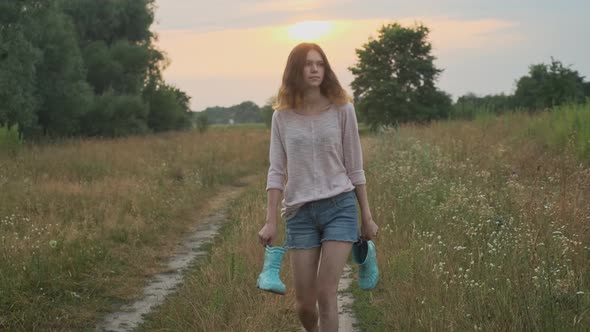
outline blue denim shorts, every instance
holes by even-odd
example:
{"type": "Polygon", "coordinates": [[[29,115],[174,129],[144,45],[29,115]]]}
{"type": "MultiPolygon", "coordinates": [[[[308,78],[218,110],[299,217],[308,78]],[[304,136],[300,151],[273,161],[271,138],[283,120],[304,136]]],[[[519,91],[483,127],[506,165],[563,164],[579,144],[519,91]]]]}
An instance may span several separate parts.
{"type": "Polygon", "coordinates": [[[356,201],[356,195],[354,191],[348,191],[332,197],[315,201],[309,202],[300,207],[294,216],[286,220],[286,238],[285,249],[307,249],[316,247],[320,247],[322,242],[327,241],[336,241],[355,242],[359,239],[358,216],[356,201]]]}

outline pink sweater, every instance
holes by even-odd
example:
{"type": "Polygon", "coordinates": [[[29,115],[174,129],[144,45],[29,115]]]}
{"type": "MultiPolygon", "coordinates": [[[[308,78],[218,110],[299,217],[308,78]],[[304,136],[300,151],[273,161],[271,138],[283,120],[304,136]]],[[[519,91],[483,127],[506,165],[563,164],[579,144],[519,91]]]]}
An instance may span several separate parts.
{"type": "Polygon", "coordinates": [[[283,218],[288,219],[296,214],[297,210],[305,203],[334,196],[343,192],[354,190],[356,185],[366,183],[363,167],[362,153],[355,110],[353,104],[349,103],[341,107],[333,105],[319,114],[303,115],[296,113],[292,110],[274,111],[272,119],[270,149],[269,153],[270,165],[268,172],[266,190],[273,188],[282,190],[284,194],[281,212],[283,218]]]}

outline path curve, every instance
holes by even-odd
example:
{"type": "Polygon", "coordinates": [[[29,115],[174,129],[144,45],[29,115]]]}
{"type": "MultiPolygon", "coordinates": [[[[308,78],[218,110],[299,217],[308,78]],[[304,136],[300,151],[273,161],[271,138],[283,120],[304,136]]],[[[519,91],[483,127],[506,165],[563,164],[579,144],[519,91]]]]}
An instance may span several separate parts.
{"type": "Polygon", "coordinates": [[[183,272],[192,264],[208,254],[202,248],[213,240],[218,233],[220,228],[227,219],[227,206],[230,201],[238,197],[249,184],[253,182],[256,176],[250,176],[240,180],[236,185],[221,187],[216,195],[209,200],[201,215],[207,215],[190,232],[188,237],[184,239],[177,249],[175,255],[170,258],[165,271],[157,274],[150,278],[143,290],[142,296],[132,303],[122,306],[102,319],[96,327],[96,331],[121,332],[133,331],[143,322],[144,316],[163,303],[167,296],[174,292],[183,279],[183,272]]]}
{"type": "MultiPolygon", "coordinates": [[[[101,320],[96,327],[96,331],[107,332],[124,332],[133,331],[144,321],[144,317],[165,301],[166,297],[173,293],[183,280],[183,273],[191,265],[208,254],[202,248],[214,239],[222,226],[227,220],[227,206],[230,201],[238,197],[250,183],[258,177],[250,176],[239,181],[237,185],[222,187],[216,195],[209,200],[202,215],[207,215],[199,224],[194,227],[190,234],[178,247],[175,255],[170,258],[166,270],[151,277],[144,288],[142,296],[133,302],[116,309],[101,320]]],[[[346,265],[340,280],[338,288],[339,332],[357,332],[354,326],[356,322],[351,306],[353,302],[352,294],[346,291],[353,281],[351,266],[346,265]]]]}

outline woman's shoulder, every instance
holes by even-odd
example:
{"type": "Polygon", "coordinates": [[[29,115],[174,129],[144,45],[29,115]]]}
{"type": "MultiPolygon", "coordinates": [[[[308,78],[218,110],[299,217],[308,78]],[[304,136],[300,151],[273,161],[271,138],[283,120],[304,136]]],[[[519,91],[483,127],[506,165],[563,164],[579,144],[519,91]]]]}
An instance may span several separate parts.
{"type": "Polygon", "coordinates": [[[273,118],[283,118],[291,112],[293,111],[289,108],[284,108],[286,109],[277,109],[273,110],[273,118]]]}
{"type": "Polygon", "coordinates": [[[276,108],[273,112],[272,117],[272,122],[274,122],[281,125],[281,127],[284,123],[288,122],[292,112],[294,112],[290,109],[286,109],[276,110],[276,108]]]}
{"type": "Polygon", "coordinates": [[[352,112],[353,114],[355,110],[354,105],[352,102],[349,101],[344,104],[340,105],[336,105],[338,109],[339,110],[343,112],[346,115],[350,114],[352,112]]]}

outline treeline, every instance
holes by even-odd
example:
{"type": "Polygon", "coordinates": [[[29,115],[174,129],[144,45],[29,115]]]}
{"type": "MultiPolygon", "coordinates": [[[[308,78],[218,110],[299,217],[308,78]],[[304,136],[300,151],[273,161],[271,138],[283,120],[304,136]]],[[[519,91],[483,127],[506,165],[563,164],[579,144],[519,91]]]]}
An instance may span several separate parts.
{"type": "Polygon", "coordinates": [[[477,112],[486,112],[496,114],[500,114],[511,111],[518,110],[526,111],[530,113],[555,107],[566,104],[578,104],[585,103],[590,97],[590,82],[585,81],[583,77],[575,70],[565,66],[558,60],[552,59],[550,64],[537,64],[529,66],[529,73],[517,80],[515,92],[509,95],[503,94],[480,96],[470,93],[460,97],[452,107],[451,118],[473,118],[477,112]]]}
{"type": "Polygon", "coordinates": [[[236,105],[228,107],[223,107],[217,106],[213,107],[209,107],[200,112],[195,112],[193,119],[196,122],[204,118],[208,124],[229,124],[252,123],[264,123],[269,127],[272,117],[273,110],[271,105],[275,100],[271,98],[265,105],[261,107],[251,101],[246,101],[236,105]]]}
{"type": "Polygon", "coordinates": [[[461,118],[471,118],[477,113],[482,111],[500,113],[512,110],[521,110],[533,112],[566,104],[585,103],[590,96],[590,84],[575,70],[563,65],[560,61],[552,59],[550,64],[537,64],[530,66],[528,74],[517,80],[516,89],[513,95],[495,95],[480,97],[473,94],[462,96],[453,104],[450,95],[437,87],[437,81],[443,70],[434,65],[435,56],[432,52],[432,46],[428,39],[429,29],[420,23],[409,28],[396,23],[383,26],[378,32],[378,38],[372,38],[356,51],[358,59],[356,64],[349,69],[355,77],[351,85],[360,119],[367,123],[374,130],[383,125],[395,125],[407,122],[416,122],[423,123],[438,119],[461,118]]]}
{"type": "MultiPolygon", "coordinates": [[[[530,66],[529,73],[516,81],[516,91],[512,94],[500,94],[481,96],[471,93],[459,97],[456,102],[452,102],[450,95],[436,88],[434,78],[443,70],[435,69],[431,58],[419,64],[411,63],[407,64],[397,61],[398,67],[407,66],[405,77],[408,81],[403,81],[395,75],[381,70],[369,70],[371,63],[364,64],[363,73],[357,72],[357,86],[362,82],[366,90],[372,89],[371,80],[376,80],[380,83],[391,79],[394,83],[377,98],[371,99],[370,95],[357,87],[356,102],[360,105],[359,117],[367,122],[372,121],[376,124],[391,124],[407,122],[421,122],[437,119],[471,119],[481,112],[500,114],[519,110],[531,113],[567,104],[584,104],[590,96],[590,82],[585,81],[578,71],[565,66],[558,60],[552,59],[550,64],[536,64],[530,66]],[[430,76],[422,75],[419,70],[410,67],[426,68],[430,76]],[[422,84],[418,90],[411,82],[421,80],[422,84]],[[367,106],[362,104],[368,100],[372,103],[367,106]],[[417,75],[413,81],[411,75],[417,75]],[[377,76],[385,73],[384,77],[377,76]]],[[[250,101],[229,107],[211,107],[195,114],[195,118],[205,117],[209,124],[250,123],[269,123],[272,116],[271,99],[262,108],[250,101]]],[[[371,92],[375,94],[380,91],[375,88],[371,92]]],[[[381,66],[376,61],[374,67],[381,66]]],[[[366,63],[371,61],[364,57],[366,63]]]]}
{"type": "Polygon", "coordinates": [[[260,107],[252,101],[246,101],[230,107],[209,107],[202,111],[197,113],[198,115],[205,116],[210,124],[249,123],[259,123],[263,122],[263,118],[260,107]]]}
{"type": "Polygon", "coordinates": [[[161,73],[167,61],[163,52],[157,49],[153,43],[155,36],[149,29],[154,19],[154,0],[12,0],[0,2],[0,127],[17,129],[24,138],[41,139],[51,137],[92,136],[117,136],[181,129],[191,127],[189,103],[190,98],[187,94],[163,81],[161,73]]]}

